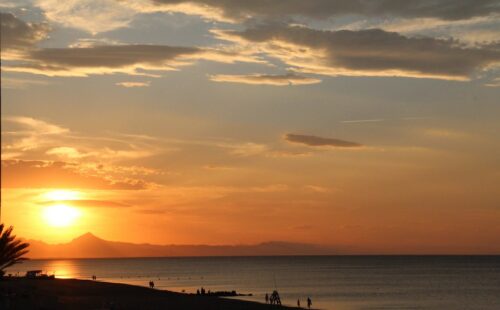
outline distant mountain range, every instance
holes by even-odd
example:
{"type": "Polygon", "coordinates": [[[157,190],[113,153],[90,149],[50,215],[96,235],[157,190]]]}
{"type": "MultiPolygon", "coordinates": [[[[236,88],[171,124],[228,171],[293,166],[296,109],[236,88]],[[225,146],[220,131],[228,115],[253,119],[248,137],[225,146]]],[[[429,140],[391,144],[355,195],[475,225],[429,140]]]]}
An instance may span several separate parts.
{"type": "Polygon", "coordinates": [[[319,255],[338,254],[331,248],[308,244],[284,242],[268,242],[252,245],[163,245],[139,244],[109,241],[101,239],[90,233],[87,233],[67,243],[61,244],[48,244],[41,241],[29,240],[30,245],[28,258],[101,258],[124,257],[164,257],[187,256],[260,256],[283,255],[319,255]]]}

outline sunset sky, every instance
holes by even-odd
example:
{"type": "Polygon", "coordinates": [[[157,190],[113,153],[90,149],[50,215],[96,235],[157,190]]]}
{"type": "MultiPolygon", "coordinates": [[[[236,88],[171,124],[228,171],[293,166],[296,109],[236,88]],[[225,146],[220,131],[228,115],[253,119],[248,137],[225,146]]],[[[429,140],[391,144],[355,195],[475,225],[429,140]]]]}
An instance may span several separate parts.
{"type": "Polygon", "coordinates": [[[2,222],[14,226],[18,236],[55,243],[68,241],[88,231],[107,240],[163,244],[245,244],[276,240],[330,245],[349,252],[412,253],[500,253],[500,2],[496,0],[433,0],[411,1],[387,0],[191,0],[0,0],[2,69],[2,222]]]}

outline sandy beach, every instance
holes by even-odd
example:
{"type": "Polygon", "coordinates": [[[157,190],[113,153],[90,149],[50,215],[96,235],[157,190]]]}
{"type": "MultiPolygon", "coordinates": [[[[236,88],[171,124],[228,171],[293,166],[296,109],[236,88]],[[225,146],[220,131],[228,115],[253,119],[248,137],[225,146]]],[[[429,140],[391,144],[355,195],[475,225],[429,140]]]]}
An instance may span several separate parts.
{"type": "MultiPolygon", "coordinates": [[[[210,296],[201,296],[190,294],[185,294],[130,285],[85,280],[67,279],[43,280],[39,279],[7,278],[0,281],[0,309],[52,309],[56,310],[63,309],[218,309],[222,310],[241,309],[256,310],[277,308],[274,306],[246,301],[210,296]]],[[[288,307],[280,307],[280,309],[292,309],[288,307]]]]}

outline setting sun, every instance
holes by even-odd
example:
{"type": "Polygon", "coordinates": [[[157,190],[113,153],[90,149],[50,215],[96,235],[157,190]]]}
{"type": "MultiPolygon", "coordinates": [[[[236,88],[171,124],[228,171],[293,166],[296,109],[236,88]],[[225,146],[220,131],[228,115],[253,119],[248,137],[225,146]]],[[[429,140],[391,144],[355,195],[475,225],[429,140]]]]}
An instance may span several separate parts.
{"type": "Polygon", "coordinates": [[[66,205],[60,204],[56,205],[50,206],[44,209],[43,213],[45,221],[51,226],[58,227],[64,227],[72,225],[80,216],[81,214],[79,210],[73,207],[68,206],[66,205]]]}

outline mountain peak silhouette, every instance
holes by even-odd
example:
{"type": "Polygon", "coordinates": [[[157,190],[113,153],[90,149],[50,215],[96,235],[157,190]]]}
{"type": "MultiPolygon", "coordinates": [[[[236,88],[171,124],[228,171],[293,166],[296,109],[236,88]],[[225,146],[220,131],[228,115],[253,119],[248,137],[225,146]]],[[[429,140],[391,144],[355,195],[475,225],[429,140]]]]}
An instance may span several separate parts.
{"type": "Polygon", "coordinates": [[[251,245],[168,245],[138,244],[123,242],[108,241],[100,238],[89,232],[88,232],[67,243],[57,244],[49,244],[39,241],[30,240],[30,253],[27,255],[31,258],[99,258],[122,257],[153,257],[176,256],[244,256],[267,255],[308,255],[321,254],[321,255],[334,253],[333,249],[307,244],[274,241],[251,245]]]}
{"type": "Polygon", "coordinates": [[[74,238],[72,241],[84,240],[102,240],[90,232],[86,232],[88,233],[83,234],[78,237],[74,238]]]}

